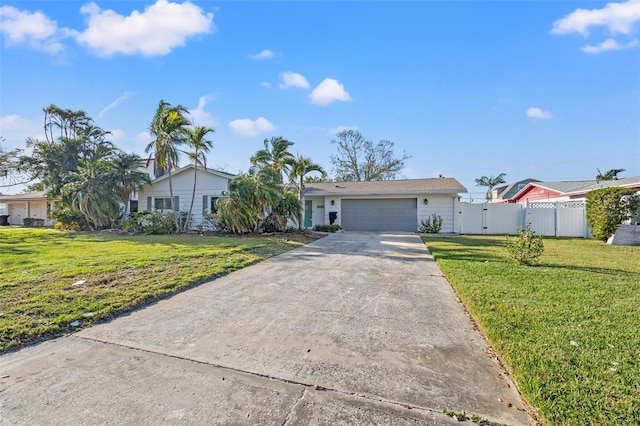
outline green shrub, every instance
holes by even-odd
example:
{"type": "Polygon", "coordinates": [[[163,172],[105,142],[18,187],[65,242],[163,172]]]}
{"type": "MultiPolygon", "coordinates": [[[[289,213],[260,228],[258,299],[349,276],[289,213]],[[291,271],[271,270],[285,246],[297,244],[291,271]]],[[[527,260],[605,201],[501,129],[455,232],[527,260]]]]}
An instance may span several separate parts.
{"type": "Polygon", "coordinates": [[[178,229],[182,229],[188,218],[188,212],[160,211],[153,212],[145,211],[133,213],[132,218],[123,224],[123,229],[135,233],[140,233],[148,235],[164,235],[176,233],[178,229]],[[176,228],[176,215],[179,215],[178,224],[180,228],[176,228]]]}
{"type": "Polygon", "coordinates": [[[44,227],[45,220],[40,218],[24,218],[23,221],[24,226],[27,227],[39,228],[44,227]]]}
{"type": "Polygon", "coordinates": [[[639,201],[637,193],[637,189],[616,187],[604,188],[591,191],[586,194],[586,211],[587,223],[594,238],[602,240],[607,240],[615,231],[618,225],[634,216],[638,209],[639,201]]]}
{"type": "Polygon", "coordinates": [[[421,220],[420,232],[423,233],[436,234],[440,232],[442,228],[443,218],[435,213],[434,212],[431,216],[426,218],[426,220],[421,220]]]}
{"type": "Polygon", "coordinates": [[[93,229],[87,221],[85,217],[81,212],[69,209],[70,208],[55,208],[50,213],[50,217],[56,221],[54,228],[61,230],[84,231],[93,229]]]}
{"type": "Polygon", "coordinates": [[[539,261],[539,258],[544,251],[543,237],[541,234],[537,234],[532,230],[529,222],[527,222],[525,230],[521,227],[518,228],[518,236],[511,238],[507,235],[506,247],[510,256],[516,263],[524,265],[531,265],[539,261]]]}
{"type": "Polygon", "coordinates": [[[216,213],[212,213],[207,210],[207,213],[203,217],[201,224],[196,225],[196,229],[200,232],[228,232],[228,229],[226,229],[222,221],[221,221],[216,213]]]}
{"type": "Polygon", "coordinates": [[[314,230],[320,232],[327,232],[334,233],[341,229],[341,226],[337,224],[333,224],[329,225],[316,225],[314,226],[314,230]]]}

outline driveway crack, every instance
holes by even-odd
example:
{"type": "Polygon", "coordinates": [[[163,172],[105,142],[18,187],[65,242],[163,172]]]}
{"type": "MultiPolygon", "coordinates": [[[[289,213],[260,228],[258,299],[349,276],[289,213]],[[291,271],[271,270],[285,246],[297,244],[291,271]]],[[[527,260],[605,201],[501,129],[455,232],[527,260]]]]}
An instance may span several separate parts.
{"type": "Polygon", "coordinates": [[[296,408],[301,402],[306,394],[307,389],[305,386],[300,393],[300,394],[292,406],[291,409],[285,418],[281,426],[285,426],[289,423],[293,416],[295,412],[296,408]]]}

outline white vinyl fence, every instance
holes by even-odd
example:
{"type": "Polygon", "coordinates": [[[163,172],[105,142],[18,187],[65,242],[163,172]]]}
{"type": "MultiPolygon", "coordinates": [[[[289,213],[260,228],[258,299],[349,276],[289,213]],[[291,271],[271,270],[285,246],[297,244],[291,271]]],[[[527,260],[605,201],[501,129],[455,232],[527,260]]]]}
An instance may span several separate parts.
{"type": "Polygon", "coordinates": [[[491,203],[477,204],[461,204],[460,233],[465,234],[505,234],[514,235],[518,233],[518,227],[524,227],[528,221],[534,231],[549,236],[582,237],[586,238],[590,236],[586,220],[586,210],[584,201],[568,201],[564,202],[530,202],[526,204],[495,204],[491,203]]]}

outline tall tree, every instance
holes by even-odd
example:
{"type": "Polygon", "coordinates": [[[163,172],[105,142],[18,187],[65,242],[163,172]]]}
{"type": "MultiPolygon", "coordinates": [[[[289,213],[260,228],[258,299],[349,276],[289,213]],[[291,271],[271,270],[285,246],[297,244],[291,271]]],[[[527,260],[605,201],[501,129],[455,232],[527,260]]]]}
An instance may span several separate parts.
{"type": "Polygon", "coordinates": [[[337,154],[332,154],[330,158],[337,181],[370,181],[391,180],[395,179],[404,167],[404,161],[412,157],[405,152],[400,157],[396,157],[393,151],[394,142],[387,140],[382,140],[375,144],[364,137],[358,130],[345,130],[336,134],[337,139],[330,141],[337,146],[337,154]]]}
{"type": "Polygon", "coordinates": [[[82,164],[77,171],[71,173],[73,179],[61,188],[61,194],[70,201],[72,206],[80,211],[93,227],[95,229],[114,225],[120,214],[120,199],[115,190],[115,185],[109,172],[110,162],[103,160],[82,164]]]}
{"type": "Polygon", "coordinates": [[[119,151],[113,157],[109,171],[110,179],[114,185],[114,190],[125,207],[122,221],[126,220],[129,210],[129,200],[132,194],[137,191],[145,184],[149,183],[150,179],[147,173],[140,171],[140,167],[143,160],[136,154],[131,154],[119,151]]]}
{"type": "MultiPolygon", "coordinates": [[[[213,133],[215,129],[205,126],[194,126],[193,129],[186,127],[184,131],[186,135],[186,143],[192,150],[187,153],[188,157],[194,162],[194,171],[193,188],[188,217],[191,218],[195,197],[197,181],[197,170],[199,165],[203,167],[206,171],[206,155],[213,147],[213,142],[207,139],[206,138],[209,133],[213,133]]],[[[188,224],[188,221],[185,221],[185,228],[188,224]]]]}
{"type": "Polygon", "coordinates": [[[33,178],[39,179],[50,195],[55,197],[59,196],[62,187],[76,178],[73,174],[78,171],[79,167],[98,160],[109,158],[116,150],[115,146],[105,138],[111,133],[95,125],[92,119],[82,110],[74,111],[51,105],[43,110],[45,115],[44,124],[45,140],[27,139],[27,147],[33,147],[33,152],[30,161],[30,172],[33,178]]]}
{"type": "Polygon", "coordinates": [[[604,174],[597,168],[598,173],[596,177],[597,182],[598,181],[609,180],[618,180],[618,174],[623,172],[626,170],[624,169],[613,169],[609,170],[605,173],[604,174]]]}
{"type": "Polygon", "coordinates": [[[31,162],[31,158],[24,155],[24,150],[20,149],[6,150],[1,144],[6,140],[0,136],[0,187],[9,187],[30,182],[32,178],[29,173],[31,162]]]}
{"type": "MultiPolygon", "coordinates": [[[[184,129],[190,124],[184,115],[189,113],[186,108],[180,105],[174,106],[162,100],[158,104],[157,109],[149,128],[154,140],[149,143],[145,149],[147,153],[153,153],[154,157],[154,174],[156,178],[168,173],[169,190],[172,203],[175,199],[173,195],[172,176],[172,169],[178,164],[180,151],[179,147],[185,143],[185,136],[184,129]]],[[[180,229],[180,218],[176,214],[176,229],[180,229]]],[[[179,211],[179,206],[172,206],[174,211],[179,211]]]]}
{"type": "Polygon", "coordinates": [[[497,177],[489,176],[482,176],[475,180],[477,186],[483,186],[487,187],[486,200],[490,202],[493,197],[493,189],[496,185],[500,184],[505,183],[504,177],[506,174],[501,172],[497,177]]]}
{"type": "Polygon", "coordinates": [[[281,184],[284,182],[283,177],[283,172],[287,169],[286,160],[295,158],[292,153],[287,149],[295,143],[280,137],[273,137],[270,139],[264,139],[264,148],[256,152],[251,158],[252,165],[261,168],[269,167],[273,169],[276,177],[276,183],[281,184]]]}
{"type": "Polygon", "coordinates": [[[298,217],[298,225],[299,229],[303,229],[302,216],[302,202],[304,190],[304,180],[307,175],[314,172],[320,173],[323,178],[327,175],[322,166],[313,162],[309,157],[298,156],[295,158],[286,160],[286,163],[289,167],[289,178],[296,186],[298,198],[301,206],[300,213],[298,217]]]}

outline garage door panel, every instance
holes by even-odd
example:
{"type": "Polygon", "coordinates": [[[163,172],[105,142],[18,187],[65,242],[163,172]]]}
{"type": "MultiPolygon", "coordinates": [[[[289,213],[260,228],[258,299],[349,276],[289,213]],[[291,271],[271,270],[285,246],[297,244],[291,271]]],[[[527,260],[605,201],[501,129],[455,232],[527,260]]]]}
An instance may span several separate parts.
{"type": "Polygon", "coordinates": [[[415,232],[417,228],[417,199],[413,198],[406,199],[343,199],[341,203],[342,217],[341,221],[342,227],[346,230],[361,231],[398,231],[415,232]]]}

